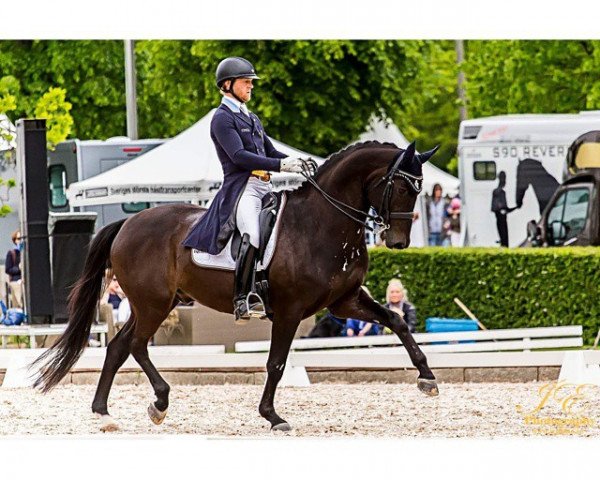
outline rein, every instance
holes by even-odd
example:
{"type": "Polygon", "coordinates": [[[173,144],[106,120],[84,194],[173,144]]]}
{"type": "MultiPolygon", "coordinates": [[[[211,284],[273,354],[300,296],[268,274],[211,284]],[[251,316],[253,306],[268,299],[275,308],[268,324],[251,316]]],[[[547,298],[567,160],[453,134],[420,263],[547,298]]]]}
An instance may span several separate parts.
{"type": "Polygon", "coordinates": [[[399,169],[400,164],[404,157],[405,151],[403,151],[397,158],[393,165],[384,176],[369,189],[369,192],[378,187],[381,183],[387,182],[382,197],[382,201],[379,210],[376,209],[377,216],[351,206],[333,197],[322,189],[311,176],[308,168],[304,169],[301,174],[305,177],[309,184],[313,186],[327,201],[339,211],[349,218],[358,223],[373,233],[376,230],[368,224],[368,220],[372,220],[374,224],[378,226],[380,233],[390,228],[390,221],[393,219],[399,219],[412,220],[414,212],[408,212],[390,211],[389,208],[393,191],[394,179],[399,177],[406,180],[416,193],[421,193],[423,176],[415,176],[403,171],[399,169]],[[364,220],[356,217],[344,210],[344,208],[367,218],[364,220]]]}

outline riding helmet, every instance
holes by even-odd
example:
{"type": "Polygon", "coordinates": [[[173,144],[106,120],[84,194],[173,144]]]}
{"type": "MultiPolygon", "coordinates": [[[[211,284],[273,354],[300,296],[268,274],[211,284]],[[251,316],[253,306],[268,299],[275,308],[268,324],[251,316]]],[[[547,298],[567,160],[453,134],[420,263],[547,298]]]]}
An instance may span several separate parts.
{"type": "Polygon", "coordinates": [[[228,57],[220,62],[216,71],[216,83],[218,88],[221,88],[222,83],[226,80],[238,78],[242,78],[259,79],[255,72],[253,65],[247,60],[241,57],[228,57]]]}

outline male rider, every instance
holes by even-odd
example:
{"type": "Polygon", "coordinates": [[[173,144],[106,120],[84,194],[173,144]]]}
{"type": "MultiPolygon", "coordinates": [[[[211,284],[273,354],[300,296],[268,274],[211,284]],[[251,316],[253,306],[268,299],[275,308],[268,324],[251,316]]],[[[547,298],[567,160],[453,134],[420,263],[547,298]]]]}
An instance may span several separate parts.
{"type": "Polygon", "coordinates": [[[272,191],[269,171],[299,173],[308,169],[314,172],[316,167],[313,161],[290,157],[276,150],[266,134],[259,118],[247,108],[246,103],[252,98],[253,80],[259,79],[252,64],[246,59],[239,57],[230,57],[221,61],[216,70],[216,83],[223,97],[211,123],[211,136],[223,169],[224,181],[208,210],[194,227],[183,244],[211,254],[218,254],[226,245],[237,226],[242,236],[242,241],[236,261],[234,288],[234,314],[237,323],[246,323],[251,316],[264,316],[264,307],[258,303],[248,305],[246,300],[251,288],[257,250],[259,246],[259,217],[263,197],[272,191]]]}

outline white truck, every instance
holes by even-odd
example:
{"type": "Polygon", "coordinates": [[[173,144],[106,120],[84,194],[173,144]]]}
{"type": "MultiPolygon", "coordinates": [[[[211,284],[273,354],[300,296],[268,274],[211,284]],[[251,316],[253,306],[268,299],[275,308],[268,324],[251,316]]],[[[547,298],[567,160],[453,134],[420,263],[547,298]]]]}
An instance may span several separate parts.
{"type": "MultiPolygon", "coordinates": [[[[84,140],[72,139],[59,143],[53,151],[48,151],[49,209],[53,212],[71,212],[65,192],[69,184],[92,177],[131,160],[144,153],[164,143],[166,139],[153,139],[131,140],[126,137],[116,137],[106,140],[84,140]]],[[[0,244],[1,252],[5,252],[12,248],[10,237],[12,231],[20,228],[19,213],[19,188],[12,188],[8,194],[0,187],[0,195],[4,195],[3,201],[12,207],[12,212],[0,220],[0,244]]],[[[152,205],[145,203],[107,205],[79,208],[75,210],[82,211],[97,212],[96,230],[109,223],[131,215],[152,205]]],[[[13,156],[7,155],[0,147],[0,176],[5,180],[17,177],[17,171],[13,156]]],[[[0,262],[4,261],[3,253],[0,262]]]]}
{"type": "Polygon", "coordinates": [[[460,193],[462,202],[461,221],[462,244],[466,246],[519,246],[526,240],[528,221],[538,219],[559,186],[567,176],[566,159],[568,148],[576,138],[587,132],[600,129],[600,111],[590,111],[577,114],[516,114],[466,120],[460,123],[458,145],[460,193]]]}

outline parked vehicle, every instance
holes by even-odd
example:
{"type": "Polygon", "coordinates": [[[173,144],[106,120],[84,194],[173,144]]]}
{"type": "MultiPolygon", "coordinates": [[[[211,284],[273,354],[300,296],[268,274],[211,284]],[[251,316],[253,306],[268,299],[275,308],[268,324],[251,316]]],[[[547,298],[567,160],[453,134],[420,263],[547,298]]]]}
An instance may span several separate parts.
{"type": "MultiPolygon", "coordinates": [[[[48,151],[48,173],[50,193],[49,198],[49,210],[55,212],[69,212],[71,209],[66,197],[66,188],[72,183],[92,177],[131,160],[142,154],[164,143],[164,139],[131,140],[126,137],[116,137],[105,141],[72,139],[59,143],[53,151],[48,151]]],[[[97,212],[96,230],[107,224],[131,215],[152,205],[144,202],[76,208],[73,211],[84,211],[97,212]]],[[[4,252],[11,248],[10,233],[20,228],[19,213],[20,205],[18,188],[12,188],[7,194],[2,188],[3,202],[10,206],[13,211],[0,221],[0,246],[4,252]]],[[[17,178],[17,171],[13,156],[6,155],[0,150],[0,176],[4,179],[17,178]]]]}
{"type": "MultiPolygon", "coordinates": [[[[105,141],[93,140],[82,141],[77,139],[64,141],[57,145],[56,150],[48,152],[48,174],[50,193],[50,210],[56,212],[67,212],[71,210],[66,194],[66,189],[70,184],[93,177],[129,161],[153,149],[165,142],[165,139],[153,139],[131,140],[126,137],[115,137],[105,141]]],[[[92,211],[97,213],[96,230],[103,226],[136,213],[151,206],[146,202],[136,202],[111,205],[76,207],[74,211],[92,211]]]]}
{"type": "Polygon", "coordinates": [[[528,222],[533,218],[538,219],[549,204],[559,186],[569,175],[565,161],[569,147],[577,137],[587,132],[600,128],[600,110],[575,114],[530,114],[497,116],[463,121],[460,126],[458,152],[459,162],[460,193],[462,202],[461,221],[462,244],[474,246],[498,246],[503,236],[508,246],[517,246],[523,243],[528,222]]]}
{"type": "Polygon", "coordinates": [[[556,191],[543,212],[540,221],[531,220],[527,227],[527,238],[526,245],[535,246],[600,245],[600,129],[583,134],[575,140],[569,149],[566,160],[567,172],[567,179],[556,191]]]}

